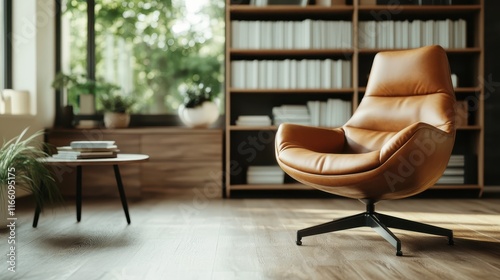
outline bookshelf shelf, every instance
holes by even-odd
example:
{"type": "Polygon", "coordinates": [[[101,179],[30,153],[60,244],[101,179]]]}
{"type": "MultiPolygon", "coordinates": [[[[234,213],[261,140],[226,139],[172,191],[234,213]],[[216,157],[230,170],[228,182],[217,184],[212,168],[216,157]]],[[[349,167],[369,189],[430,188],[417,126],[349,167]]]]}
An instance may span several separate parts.
{"type": "Polygon", "coordinates": [[[390,12],[393,11],[399,13],[421,13],[427,15],[441,14],[446,13],[450,13],[454,14],[462,12],[477,12],[481,11],[481,5],[477,5],[472,5],[358,5],[358,12],[362,14],[365,13],[370,13],[373,11],[386,11],[390,12]]]}
{"type": "Polygon", "coordinates": [[[239,126],[233,125],[229,127],[229,130],[234,131],[255,131],[272,130],[276,130],[279,128],[276,126],[239,126]]]}
{"type": "Polygon", "coordinates": [[[292,183],[288,184],[244,184],[232,185],[231,188],[233,190],[314,190],[313,188],[299,183],[292,183]]]}
{"type": "Polygon", "coordinates": [[[229,52],[232,57],[238,56],[242,59],[249,57],[249,58],[253,58],[266,57],[270,56],[274,58],[281,57],[292,58],[315,57],[347,56],[348,57],[354,54],[354,49],[319,49],[315,50],[309,49],[289,49],[291,50],[275,49],[230,49],[229,52]]]}
{"type": "Polygon", "coordinates": [[[313,94],[341,94],[352,95],[354,88],[338,89],[249,89],[231,88],[229,92],[232,94],[308,94],[306,93],[313,94]]]}
{"type": "Polygon", "coordinates": [[[308,6],[304,7],[300,6],[282,5],[276,5],[263,7],[259,7],[247,5],[229,5],[228,3],[229,8],[228,10],[231,16],[238,15],[258,15],[256,16],[273,14],[290,15],[312,16],[317,15],[346,15],[354,13],[354,9],[352,5],[341,5],[329,7],[313,6],[308,6]]]}
{"type": "MultiPolygon", "coordinates": [[[[457,136],[453,154],[465,155],[465,163],[466,174],[472,174],[463,185],[436,185],[432,189],[476,189],[481,191],[483,187],[484,133],[484,90],[477,77],[484,77],[484,0],[469,0],[460,5],[360,5],[358,0],[354,0],[352,5],[342,5],[326,7],[312,5],[304,6],[271,6],[259,7],[247,5],[231,5],[230,0],[226,0],[226,126],[228,130],[226,134],[226,162],[231,164],[226,164],[226,196],[230,196],[232,190],[294,190],[298,188],[311,189],[300,184],[266,185],[253,185],[245,184],[244,174],[233,174],[231,166],[234,162],[244,170],[248,165],[275,165],[273,141],[269,140],[277,129],[277,125],[263,126],[236,126],[235,121],[241,116],[273,116],[271,109],[276,106],[287,105],[302,105],[310,101],[326,102],[330,99],[339,99],[352,102],[352,111],[356,109],[364,94],[373,59],[377,52],[397,50],[405,48],[386,48],[387,46],[402,47],[414,44],[428,45],[432,42],[442,42],[438,32],[449,32],[449,38],[444,41],[452,72],[458,76],[458,86],[455,90],[457,100],[469,104],[466,110],[469,125],[462,125],[457,128],[457,136]],[[317,45],[314,49],[303,47],[292,50],[290,46],[272,49],[275,45],[259,49],[263,42],[263,36],[255,46],[240,44],[241,31],[235,23],[233,31],[232,21],[265,22],[301,22],[306,20],[317,21],[337,21],[350,22],[352,31],[349,43],[337,45],[330,45],[326,48],[318,47],[317,37],[311,40],[317,45]],[[351,63],[348,87],[342,80],[342,85],[332,89],[314,84],[313,88],[290,86],[280,84],[272,88],[256,88],[254,79],[248,79],[247,73],[260,73],[261,70],[250,72],[237,63],[253,61],[318,60],[322,63],[328,59],[335,60],[345,60],[351,63]],[[394,41],[384,33],[384,44],[368,45],[367,25],[360,27],[361,22],[407,21],[411,23],[418,20],[423,23],[430,21],[435,31],[424,31],[423,27],[416,27],[422,36],[419,41],[412,37],[405,38],[404,31],[407,26],[395,24],[394,29],[399,39],[394,41]],[[256,146],[256,156],[250,163],[243,153],[248,146],[238,146],[250,143],[249,139],[258,139],[262,135],[265,144],[256,146]],[[455,26],[442,26],[449,18],[455,26]],[[241,68],[241,72],[233,72],[232,66],[241,68]],[[234,42],[230,39],[235,31],[234,42]],[[237,83],[231,83],[235,76],[237,83]],[[253,88],[243,88],[251,84],[253,88]],[[384,48],[366,48],[371,46],[384,48]]],[[[308,79],[318,74],[317,66],[308,66],[308,79]],[[315,69],[313,73],[309,77],[310,69],[315,69]]],[[[312,33],[315,29],[311,27],[309,35],[313,38],[319,34],[322,41],[329,33],[312,33]]],[[[343,41],[335,37],[326,37],[326,40],[343,41]]],[[[245,67],[254,67],[245,63],[245,67]]],[[[267,72],[275,73],[278,69],[267,72]]],[[[294,78],[287,78],[288,83],[294,78]]]]}
{"type": "MultiPolygon", "coordinates": [[[[445,49],[448,54],[480,54],[482,50],[478,46],[477,48],[473,47],[475,48],[470,48],[450,49],[445,49]]],[[[378,48],[372,49],[367,49],[363,48],[365,49],[359,49],[358,52],[360,54],[365,54],[374,55],[379,52],[384,51],[389,51],[396,50],[398,49],[382,49],[378,48]]],[[[403,50],[405,49],[400,49],[403,50]]]]}

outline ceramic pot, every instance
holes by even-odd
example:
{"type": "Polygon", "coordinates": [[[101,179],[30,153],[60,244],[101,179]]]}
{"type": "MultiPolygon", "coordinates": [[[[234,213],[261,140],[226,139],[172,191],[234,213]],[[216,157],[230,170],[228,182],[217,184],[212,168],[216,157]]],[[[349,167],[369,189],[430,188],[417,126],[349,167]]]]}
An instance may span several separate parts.
{"type": "Polygon", "coordinates": [[[182,105],[180,106],[178,111],[179,117],[184,124],[189,127],[207,127],[214,123],[218,119],[219,115],[219,110],[217,105],[214,102],[206,101],[200,105],[194,108],[187,108],[182,105]]]}
{"type": "Polygon", "coordinates": [[[104,123],[106,128],[125,128],[129,126],[130,120],[130,114],[126,113],[105,112],[104,115],[104,123]]]}

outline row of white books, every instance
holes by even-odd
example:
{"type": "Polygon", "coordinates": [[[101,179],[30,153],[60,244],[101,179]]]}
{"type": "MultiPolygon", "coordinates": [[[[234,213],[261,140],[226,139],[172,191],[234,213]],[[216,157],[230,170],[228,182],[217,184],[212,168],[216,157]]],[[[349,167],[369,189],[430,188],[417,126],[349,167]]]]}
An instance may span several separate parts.
{"type": "Polygon", "coordinates": [[[415,48],[429,45],[438,44],[445,48],[467,48],[467,23],[464,19],[454,20],[447,19],[445,20],[430,20],[424,21],[420,20],[406,21],[363,21],[359,22],[359,48],[366,48],[370,49],[379,48],[415,48]]]}
{"type": "Polygon", "coordinates": [[[51,156],[56,159],[71,160],[86,159],[109,158],[116,158],[119,150],[114,141],[72,141],[69,146],[65,146],[57,147],[57,153],[51,156]]]}
{"type": "Polygon", "coordinates": [[[451,155],[450,159],[446,168],[443,174],[436,184],[465,184],[465,159],[464,155],[451,155]]]}
{"type": "Polygon", "coordinates": [[[249,166],[247,173],[247,184],[283,184],[285,175],[282,169],[278,166],[249,166]]]}
{"type": "Polygon", "coordinates": [[[352,114],[352,105],[351,101],[344,100],[340,99],[329,99],[325,102],[321,101],[311,101],[307,102],[307,106],[309,110],[311,117],[311,125],[315,126],[328,127],[339,127],[344,125],[348,121],[352,114]]]}
{"type": "Polygon", "coordinates": [[[352,84],[351,79],[352,74],[351,61],[326,59],[324,60],[287,60],[258,60],[246,61],[244,60],[231,62],[231,84],[232,88],[253,89],[330,89],[350,88],[352,84]]]}
{"type": "Polygon", "coordinates": [[[311,120],[310,113],[306,105],[284,105],[277,107],[273,107],[272,110],[274,125],[278,126],[283,123],[291,123],[305,125],[311,125],[311,120]]]}
{"type": "Polygon", "coordinates": [[[233,20],[231,23],[231,47],[237,49],[333,49],[352,48],[352,22],[348,21],[328,21],[307,19],[302,21],[247,21],[233,20]]]}
{"type": "Polygon", "coordinates": [[[306,6],[308,2],[308,0],[249,0],[249,5],[258,6],[278,5],[286,5],[293,4],[302,6],[306,6]]]}

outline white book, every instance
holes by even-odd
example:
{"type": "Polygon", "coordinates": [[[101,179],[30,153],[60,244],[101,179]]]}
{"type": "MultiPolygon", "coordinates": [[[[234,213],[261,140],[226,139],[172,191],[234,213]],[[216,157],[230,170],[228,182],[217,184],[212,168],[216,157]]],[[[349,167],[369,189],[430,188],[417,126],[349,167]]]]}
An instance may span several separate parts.
{"type": "Polygon", "coordinates": [[[321,88],[325,89],[329,89],[332,88],[332,60],[330,59],[326,59],[321,62],[322,66],[321,84],[321,88]]]}
{"type": "Polygon", "coordinates": [[[367,41],[368,40],[367,33],[368,26],[368,22],[364,21],[360,21],[358,24],[358,47],[361,49],[368,48],[368,44],[369,45],[367,41]]]}
{"type": "Polygon", "coordinates": [[[394,48],[397,49],[401,49],[402,47],[402,25],[400,21],[396,21],[395,23],[394,21],[394,48]]]}
{"type": "Polygon", "coordinates": [[[268,60],[266,62],[265,60],[266,68],[267,77],[266,84],[266,89],[272,89],[273,87],[274,81],[274,61],[268,60]]]}
{"type": "Polygon", "coordinates": [[[464,169],[462,168],[446,168],[443,174],[444,175],[464,175],[465,173],[464,169]]]}
{"type": "Polygon", "coordinates": [[[277,66],[277,88],[281,89],[285,89],[286,88],[285,79],[285,66],[284,61],[278,61],[276,62],[277,66]]]}
{"type": "Polygon", "coordinates": [[[343,69],[342,61],[340,60],[335,60],[337,61],[333,61],[334,68],[333,73],[334,77],[333,84],[333,88],[339,89],[342,88],[342,79],[343,69]]]}
{"type": "Polygon", "coordinates": [[[260,41],[261,49],[270,49],[272,48],[273,36],[272,32],[273,28],[273,22],[268,21],[265,21],[261,22],[261,39],[260,41]]]}
{"type": "Polygon", "coordinates": [[[391,49],[393,49],[395,46],[395,21],[388,21],[387,23],[388,27],[387,34],[388,32],[387,41],[387,47],[391,49]]]}
{"type": "Polygon", "coordinates": [[[302,38],[304,45],[301,47],[307,49],[313,48],[312,47],[312,40],[313,42],[312,35],[312,21],[311,19],[307,19],[303,21],[303,29],[304,35],[303,40],[302,38]]]}
{"type": "Polygon", "coordinates": [[[351,75],[352,71],[351,66],[351,61],[345,60],[341,60],[342,62],[342,88],[351,88],[351,75]]]}
{"type": "Polygon", "coordinates": [[[115,145],[115,141],[73,141],[71,142],[70,143],[70,147],[74,149],[83,148],[107,148],[111,147],[115,145]]]}
{"type": "Polygon", "coordinates": [[[231,47],[235,49],[241,48],[242,47],[238,44],[241,42],[239,42],[241,34],[240,29],[239,31],[240,25],[240,21],[236,20],[232,20],[234,21],[231,21],[231,47]]]}
{"type": "Polygon", "coordinates": [[[249,22],[247,21],[240,21],[240,25],[241,33],[239,34],[240,48],[244,49],[248,49],[249,47],[249,39],[248,41],[249,35],[249,22]]]}
{"type": "Polygon", "coordinates": [[[422,21],[418,20],[414,20],[411,24],[411,42],[410,47],[413,48],[417,48],[422,46],[422,21]]]}
{"type": "Polygon", "coordinates": [[[327,102],[321,102],[320,105],[320,126],[323,127],[327,127],[327,102]]]}
{"type": "Polygon", "coordinates": [[[258,66],[258,87],[259,89],[263,89],[267,87],[267,80],[269,76],[267,72],[267,66],[265,61],[259,61],[257,62],[258,66]]]}
{"type": "Polygon", "coordinates": [[[282,71],[283,71],[281,76],[282,80],[282,88],[290,89],[290,80],[291,68],[290,70],[291,63],[290,59],[285,59],[282,63],[282,71]]]}
{"type": "Polygon", "coordinates": [[[384,25],[383,27],[383,22],[377,22],[376,25],[376,31],[377,37],[376,42],[377,40],[377,47],[375,48],[385,48],[385,41],[383,36],[384,30],[383,31],[384,25]]]}
{"type": "Polygon", "coordinates": [[[448,18],[445,22],[446,28],[446,37],[448,48],[452,48],[454,47],[453,42],[453,21],[449,19],[448,18]]]}
{"type": "Polygon", "coordinates": [[[262,29],[261,26],[261,21],[254,21],[252,27],[254,28],[250,31],[254,32],[254,34],[252,34],[253,45],[253,49],[261,49],[261,45],[260,41],[261,37],[261,33],[260,35],[262,29]]]}
{"type": "Polygon", "coordinates": [[[284,49],[293,49],[294,47],[294,34],[295,36],[294,30],[294,26],[293,22],[289,21],[286,21],[284,24],[285,33],[284,37],[285,35],[284,49]]]}
{"type": "Polygon", "coordinates": [[[283,21],[279,21],[275,23],[276,25],[276,32],[275,36],[276,36],[275,44],[275,48],[278,49],[284,49],[285,37],[285,25],[283,21]]]}
{"type": "Polygon", "coordinates": [[[466,35],[467,30],[466,21],[462,19],[459,19],[458,22],[459,33],[459,37],[458,48],[466,48],[467,46],[466,42],[467,38],[467,33],[466,35]]]}
{"type": "Polygon", "coordinates": [[[290,61],[289,80],[289,88],[293,89],[297,89],[298,87],[298,82],[297,84],[298,78],[298,61],[296,60],[292,60],[290,61]]]}
{"type": "Polygon", "coordinates": [[[401,22],[401,48],[406,49],[410,47],[410,38],[411,34],[410,25],[408,20],[401,22]]]}
{"type": "Polygon", "coordinates": [[[429,20],[425,22],[425,40],[424,44],[425,46],[432,45],[435,43],[433,42],[434,36],[434,22],[433,20],[429,20]]]}
{"type": "Polygon", "coordinates": [[[307,88],[307,75],[308,77],[307,68],[307,60],[301,60],[297,62],[298,66],[298,81],[297,88],[302,89],[307,88]]]}
{"type": "Polygon", "coordinates": [[[248,80],[249,84],[248,83],[247,88],[257,89],[259,87],[259,83],[258,78],[259,78],[258,67],[258,61],[256,60],[255,60],[248,62],[250,65],[250,71],[248,76],[249,82],[248,80]]]}

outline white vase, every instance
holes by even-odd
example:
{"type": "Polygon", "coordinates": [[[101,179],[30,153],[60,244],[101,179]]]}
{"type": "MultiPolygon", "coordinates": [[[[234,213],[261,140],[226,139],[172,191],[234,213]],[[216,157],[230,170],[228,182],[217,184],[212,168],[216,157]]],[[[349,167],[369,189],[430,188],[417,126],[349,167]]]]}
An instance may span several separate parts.
{"type": "Polygon", "coordinates": [[[105,112],[104,117],[104,123],[106,128],[125,128],[129,126],[130,120],[130,114],[126,113],[105,112]]]}
{"type": "Polygon", "coordinates": [[[79,99],[80,104],[79,105],[80,107],[79,114],[84,115],[91,115],[95,114],[95,96],[92,94],[80,94],[79,99]]]}
{"type": "Polygon", "coordinates": [[[219,110],[217,105],[213,102],[209,101],[206,101],[199,106],[192,108],[187,108],[183,105],[180,106],[178,111],[179,117],[184,124],[189,127],[207,127],[214,123],[218,119],[219,115],[219,110]]]}

